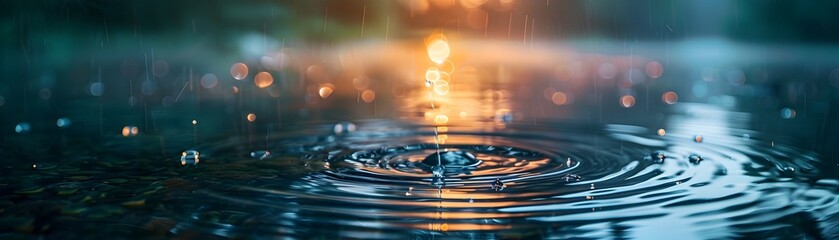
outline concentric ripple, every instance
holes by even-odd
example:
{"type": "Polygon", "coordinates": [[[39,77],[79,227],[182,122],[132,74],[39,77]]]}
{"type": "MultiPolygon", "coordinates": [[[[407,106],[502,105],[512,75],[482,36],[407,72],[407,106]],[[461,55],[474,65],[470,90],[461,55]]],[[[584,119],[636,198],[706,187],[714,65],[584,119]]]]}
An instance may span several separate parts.
{"type": "Polygon", "coordinates": [[[276,140],[272,151],[310,168],[315,165],[324,167],[282,184],[248,184],[221,191],[208,188],[205,193],[225,202],[233,201],[239,211],[266,213],[258,217],[265,225],[258,227],[248,224],[229,229],[225,236],[263,231],[268,235],[278,233],[305,236],[328,234],[350,237],[391,239],[411,236],[423,238],[438,235],[469,237],[493,236],[526,237],[537,233],[541,237],[588,236],[596,238],[614,228],[634,227],[636,236],[653,236],[662,233],[709,238],[742,236],[773,236],[783,231],[783,236],[824,237],[836,232],[835,220],[819,229],[801,228],[801,221],[817,222],[821,219],[836,218],[838,199],[834,193],[839,185],[835,180],[806,181],[817,174],[814,155],[788,147],[755,144],[758,140],[726,135],[706,135],[703,142],[676,134],[657,136],[654,129],[625,125],[609,125],[593,130],[580,126],[557,127],[551,123],[509,128],[491,133],[475,131],[458,131],[455,125],[445,132],[446,142],[436,149],[430,127],[401,125],[389,122],[359,123],[359,131],[337,134],[291,136],[276,140]],[[431,170],[439,161],[446,168],[442,178],[435,178],[431,170]],[[318,233],[319,228],[337,229],[330,233],[318,233]],[[726,231],[703,231],[722,227],[726,231]]]}

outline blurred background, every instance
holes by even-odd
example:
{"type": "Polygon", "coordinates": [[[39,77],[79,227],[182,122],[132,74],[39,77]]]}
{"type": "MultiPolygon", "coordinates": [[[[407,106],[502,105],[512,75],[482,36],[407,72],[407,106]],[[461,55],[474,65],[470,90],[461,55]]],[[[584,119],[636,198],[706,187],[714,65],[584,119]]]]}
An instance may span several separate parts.
{"type": "Polygon", "coordinates": [[[464,0],[340,1],[251,1],[246,3],[223,1],[7,1],[2,4],[2,80],[0,84],[0,132],[5,146],[9,146],[17,134],[68,131],[86,137],[120,136],[126,127],[148,135],[163,136],[165,131],[191,130],[190,120],[200,120],[202,135],[219,137],[246,133],[248,115],[254,113],[256,123],[279,129],[291,123],[373,118],[422,118],[431,123],[438,113],[490,118],[501,110],[514,112],[517,118],[557,117],[602,122],[602,113],[653,115],[664,113],[656,110],[676,102],[706,103],[752,113],[753,130],[777,132],[779,136],[802,136],[804,146],[835,157],[833,134],[839,115],[834,109],[839,89],[838,18],[832,11],[839,3],[831,1],[564,1],[464,0]],[[427,36],[441,34],[452,49],[445,67],[455,81],[451,83],[451,94],[467,94],[465,102],[431,112],[422,91],[424,73],[433,63],[426,55],[427,36]],[[516,99],[542,106],[539,111],[488,104],[480,99],[516,99]],[[249,71],[241,81],[230,75],[234,63],[244,63],[249,71]],[[261,87],[254,84],[257,72],[267,72],[272,81],[261,87]],[[56,120],[67,119],[74,127],[62,130],[56,120]],[[599,119],[583,110],[598,105],[599,119]],[[473,115],[461,108],[481,109],[491,107],[473,115]]]}

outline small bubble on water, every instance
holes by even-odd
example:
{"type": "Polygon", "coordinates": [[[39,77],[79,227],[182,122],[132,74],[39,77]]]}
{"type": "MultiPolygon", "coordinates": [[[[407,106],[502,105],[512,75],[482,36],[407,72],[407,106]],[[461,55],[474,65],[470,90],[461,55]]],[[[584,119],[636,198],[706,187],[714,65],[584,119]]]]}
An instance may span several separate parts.
{"type": "Polygon", "coordinates": [[[690,154],[688,158],[689,162],[693,164],[698,164],[702,161],[703,161],[702,157],[696,154],[690,154]]]}
{"type": "Polygon", "coordinates": [[[356,130],[356,125],[350,122],[345,121],[343,122],[337,123],[333,128],[334,133],[337,134],[342,134],[352,132],[356,130]]]}
{"type": "Polygon", "coordinates": [[[183,152],[180,159],[180,162],[182,166],[191,165],[197,165],[199,162],[199,152],[195,150],[187,150],[183,152]]]}
{"type": "Polygon", "coordinates": [[[590,187],[591,190],[594,190],[596,188],[595,185],[596,184],[591,184],[590,187]]]}
{"type": "Polygon", "coordinates": [[[271,155],[271,153],[269,151],[265,150],[258,150],[250,153],[250,156],[255,159],[262,160],[270,157],[271,155]]]}
{"type": "Polygon", "coordinates": [[[704,139],[702,135],[695,135],[694,137],[694,141],[698,143],[699,143],[703,142],[703,138],[704,139]]]}
{"type": "Polygon", "coordinates": [[[744,134],[743,133],[742,138],[746,139],[750,139],[750,135],[748,134],[744,134]]]}
{"type": "Polygon", "coordinates": [[[492,190],[498,191],[502,191],[507,186],[498,178],[496,178],[492,185],[492,190]]]}
{"type": "Polygon", "coordinates": [[[31,125],[27,122],[23,122],[18,124],[15,126],[15,132],[18,133],[23,134],[28,133],[31,129],[31,125]]]}

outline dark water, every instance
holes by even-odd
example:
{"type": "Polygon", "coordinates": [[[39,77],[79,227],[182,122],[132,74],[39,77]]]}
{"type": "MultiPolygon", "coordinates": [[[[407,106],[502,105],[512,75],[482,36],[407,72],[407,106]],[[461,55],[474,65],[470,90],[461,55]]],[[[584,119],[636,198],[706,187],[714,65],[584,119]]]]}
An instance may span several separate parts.
{"type": "MultiPolygon", "coordinates": [[[[820,154],[775,141],[767,134],[742,128],[749,114],[711,105],[682,103],[668,110],[663,137],[655,127],[625,123],[596,124],[571,120],[521,120],[504,116],[451,122],[440,130],[440,149],[445,170],[443,179],[432,178],[431,169],[437,162],[432,126],[397,120],[376,119],[302,125],[254,137],[234,137],[198,145],[200,162],[180,164],[181,154],[161,148],[165,144],[152,137],[114,137],[101,146],[64,140],[58,147],[61,151],[39,151],[39,143],[58,136],[34,134],[15,138],[15,149],[4,154],[12,160],[3,169],[0,203],[3,238],[38,236],[57,239],[76,238],[174,237],[179,238],[271,238],[279,236],[307,238],[420,239],[445,238],[655,238],[662,235],[704,239],[749,237],[822,239],[836,237],[839,232],[839,181],[829,176],[820,154]]],[[[191,141],[189,131],[183,131],[183,142],[191,141]]],[[[624,115],[627,123],[637,116],[624,115]]]]}

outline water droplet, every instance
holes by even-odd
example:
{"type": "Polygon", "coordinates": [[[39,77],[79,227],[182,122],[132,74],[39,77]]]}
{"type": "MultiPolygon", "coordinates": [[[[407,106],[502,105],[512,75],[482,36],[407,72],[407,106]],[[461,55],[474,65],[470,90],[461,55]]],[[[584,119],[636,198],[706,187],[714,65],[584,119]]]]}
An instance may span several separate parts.
{"type": "Polygon", "coordinates": [[[405,193],[406,196],[410,196],[412,195],[413,187],[409,187],[408,191],[406,192],[405,193]]]}
{"type": "Polygon", "coordinates": [[[620,104],[625,108],[631,108],[635,103],[635,99],[633,96],[629,95],[625,95],[620,98],[620,104]]]}
{"type": "Polygon", "coordinates": [[[236,63],[232,65],[230,69],[230,73],[233,78],[237,80],[242,80],[246,78],[248,74],[248,67],[243,63],[236,63]]]}
{"type": "Polygon", "coordinates": [[[376,95],[374,91],[367,89],[362,92],[361,97],[362,100],[367,103],[370,103],[374,101],[376,97],[376,95]]]}
{"type": "Polygon", "coordinates": [[[67,128],[71,125],[71,121],[69,118],[63,117],[61,118],[60,118],[56,121],[56,125],[60,128],[67,128]]]}
{"type": "Polygon", "coordinates": [[[468,198],[468,202],[472,203],[475,201],[471,198],[468,198]]]}
{"type": "Polygon", "coordinates": [[[334,133],[337,134],[342,134],[352,132],[356,130],[356,125],[350,122],[345,121],[343,122],[337,123],[333,128],[334,133]]]}
{"type": "Polygon", "coordinates": [[[492,185],[492,190],[498,191],[502,191],[507,186],[498,178],[496,178],[492,185]]]}
{"type": "Polygon", "coordinates": [[[781,111],[781,117],[785,119],[790,119],[795,118],[797,114],[795,110],[790,108],[783,108],[781,111]]]}
{"type": "Polygon", "coordinates": [[[320,97],[325,99],[326,98],[330,96],[333,92],[335,87],[331,84],[327,83],[326,84],[322,84],[319,86],[318,93],[320,97]]]}
{"type": "Polygon", "coordinates": [[[665,154],[663,152],[657,151],[655,152],[654,152],[647,157],[647,159],[651,160],[656,163],[662,163],[666,158],[665,154]]]}
{"type": "Polygon", "coordinates": [[[28,133],[31,129],[31,125],[30,124],[26,122],[24,122],[17,124],[15,127],[15,132],[22,134],[28,133]]]}
{"type": "Polygon", "coordinates": [[[213,74],[210,73],[203,75],[200,80],[200,82],[201,86],[207,89],[208,89],[212,88],[216,86],[218,82],[218,78],[213,74]]]}
{"type": "Polygon", "coordinates": [[[703,138],[704,139],[702,135],[695,135],[694,137],[694,141],[698,143],[699,143],[703,142],[703,138]]]}
{"type": "Polygon", "coordinates": [[[651,78],[657,78],[661,76],[662,75],[664,70],[663,67],[659,62],[655,61],[651,61],[646,64],[645,69],[646,74],[651,78]]]}
{"type": "Polygon", "coordinates": [[[567,158],[566,165],[567,167],[571,167],[573,163],[571,159],[572,158],[567,158]]]}
{"type": "Polygon", "coordinates": [[[576,174],[567,174],[562,177],[566,182],[578,181],[582,179],[582,177],[576,174]]]}
{"type": "Polygon", "coordinates": [[[693,164],[699,164],[703,159],[702,157],[696,154],[690,154],[688,158],[689,162],[693,164]]]}
{"type": "Polygon", "coordinates": [[[271,157],[271,153],[269,151],[265,150],[258,150],[250,153],[250,156],[255,159],[260,160],[262,160],[271,157]]]}
{"type": "Polygon", "coordinates": [[[139,135],[138,134],[139,132],[139,128],[135,126],[127,125],[128,126],[124,126],[122,130],[122,136],[126,137],[139,135]]]}
{"type": "Polygon", "coordinates": [[[424,164],[428,166],[433,166],[438,165],[438,160],[441,165],[451,167],[472,167],[476,166],[482,162],[479,160],[471,153],[463,151],[444,151],[439,153],[439,159],[437,153],[433,153],[427,156],[422,162],[424,164]]]}
{"type": "Polygon", "coordinates": [[[198,121],[197,123],[197,120],[193,119],[192,122],[193,125],[197,125],[198,121]]]}
{"type": "Polygon", "coordinates": [[[775,168],[777,168],[781,176],[791,177],[795,175],[796,170],[794,167],[788,166],[783,166],[779,165],[775,168]]]}
{"type": "Polygon", "coordinates": [[[667,91],[669,92],[665,92],[662,96],[662,101],[666,103],[667,104],[675,104],[678,100],[678,94],[677,94],[673,91],[667,91]]]}
{"type": "Polygon", "coordinates": [[[89,87],[89,91],[92,96],[102,96],[104,92],[104,84],[100,82],[93,82],[89,87]]]}
{"type": "Polygon", "coordinates": [[[586,196],[586,199],[588,200],[592,200],[595,198],[592,196],[586,196]]]}
{"type": "Polygon", "coordinates": [[[660,136],[664,136],[666,133],[665,129],[661,128],[663,129],[658,129],[657,134],[660,136]]]}
{"type": "Polygon", "coordinates": [[[748,134],[744,134],[743,133],[742,138],[746,139],[750,139],[750,135],[748,134]]]}
{"type": "Polygon", "coordinates": [[[199,162],[199,152],[195,150],[187,150],[183,152],[182,151],[182,155],[180,159],[180,163],[184,166],[188,164],[191,165],[197,165],[199,162]]]}
{"type": "Polygon", "coordinates": [[[593,190],[595,189],[595,184],[591,183],[593,184],[590,184],[590,189],[593,190]]]}
{"type": "Polygon", "coordinates": [[[253,113],[249,113],[246,117],[246,119],[250,122],[254,122],[256,119],[256,115],[253,113]]]}
{"type": "Polygon", "coordinates": [[[449,46],[447,42],[445,37],[441,34],[437,34],[437,35],[430,37],[428,41],[427,50],[428,55],[430,59],[434,62],[438,64],[442,64],[449,57],[450,51],[449,46]]]}
{"type": "Polygon", "coordinates": [[[442,165],[434,165],[436,166],[432,167],[432,173],[433,177],[437,178],[441,178],[444,177],[445,173],[445,167],[442,165]]]}
{"type": "Polygon", "coordinates": [[[265,88],[270,86],[273,82],[273,78],[270,73],[266,72],[261,72],[257,73],[254,79],[254,81],[255,85],[259,88],[265,88]]]}

